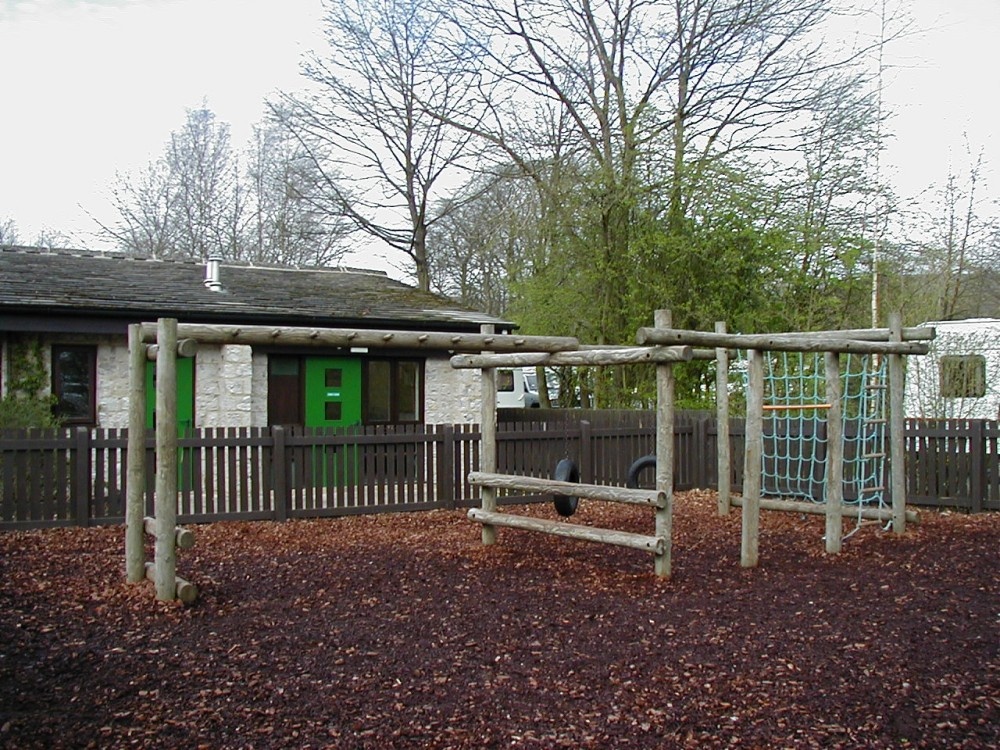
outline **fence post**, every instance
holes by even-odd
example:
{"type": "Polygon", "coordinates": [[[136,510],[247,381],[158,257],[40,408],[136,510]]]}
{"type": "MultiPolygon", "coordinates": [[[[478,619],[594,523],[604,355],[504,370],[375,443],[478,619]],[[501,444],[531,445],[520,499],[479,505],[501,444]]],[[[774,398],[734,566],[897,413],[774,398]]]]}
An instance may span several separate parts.
{"type": "Polygon", "coordinates": [[[90,430],[86,427],[77,427],[74,432],[72,451],[73,451],[73,478],[71,484],[72,492],[75,499],[75,505],[76,525],[81,526],[88,526],[90,513],[91,477],[91,455],[90,430]]]}
{"type": "Polygon", "coordinates": [[[285,428],[279,425],[271,426],[272,442],[271,463],[273,508],[276,521],[283,522],[288,520],[288,485],[287,476],[288,464],[286,457],[285,428]]]}
{"type": "Polygon", "coordinates": [[[440,470],[437,480],[437,486],[436,493],[439,505],[443,497],[443,508],[452,509],[456,508],[455,473],[455,454],[456,446],[454,424],[444,424],[442,437],[440,441],[435,440],[435,444],[440,452],[440,459],[438,463],[440,470]]]}
{"type": "Polygon", "coordinates": [[[595,483],[593,460],[592,429],[591,421],[585,420],[581,420],[579,424],[580,436],[580,466],[579,468],[581,481],[585,483],[595,483]]]}
{"type": "Polygon", "coordinates": [[[708,449],[709,421],[708,417],[701,416],[693,420],[693,443],[687,451],[676,451],[676,453],[687,458],[687,462],[692,476],[692,488],[709,488],[709,465],[710,455],[708,449]]]}
{"type": "Polygon", "coordinates": [[[979,513],[983,512],[983,503],[985,494],[986,472],[986,443],[984,431],[985,424],[984,420],[969,420],[967,423],[969,430],[970,472],[971,473],[969,485],[970,493],[970,512],[979,513]]]}

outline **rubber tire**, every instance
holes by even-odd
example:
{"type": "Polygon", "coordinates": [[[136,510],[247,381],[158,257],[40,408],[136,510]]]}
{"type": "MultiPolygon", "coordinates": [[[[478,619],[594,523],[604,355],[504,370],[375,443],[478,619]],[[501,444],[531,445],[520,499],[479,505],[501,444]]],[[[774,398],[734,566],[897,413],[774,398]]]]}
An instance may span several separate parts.
{"type": "Polygon", "coordinates": [[[656,466],[656,455],[648,455],[640,458],[633,462],[629,468],[626,481],[626,487],[635,489],[639,488],[638,477],[643,470],[656,466]]]}
{"type": "MultiPolygon", "coordinates": [[[[557,464],[553,477],[555,480],[579,483],[579,469],[573,460],[568,458],[563,458],[557,464]]],[[[559,515],[565,517],[570,517],[576,512],[580,498],[560,495],[553,495],[553,501],[554,507],[559,515]]]]}

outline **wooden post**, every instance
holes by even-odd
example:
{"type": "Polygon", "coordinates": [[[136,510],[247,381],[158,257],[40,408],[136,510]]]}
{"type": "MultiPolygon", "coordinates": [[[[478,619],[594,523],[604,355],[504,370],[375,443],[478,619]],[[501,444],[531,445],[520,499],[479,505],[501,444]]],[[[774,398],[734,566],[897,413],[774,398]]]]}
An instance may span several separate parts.
{"type": "Polygon", "coordinates": [[[590,421],[586,420],[580,420],[579,427],[579,462],[578,469],[581,482],[590,483],[594,481],[593,450],[593,442],[592,425],[590,421]]]}
{"type": "Polygon", "coordinates": [[[437,478],[437,497],[443,498],[444,508],[453,510],[456,506],[455,457],[455,429],[453,424],[446,424],[442,426],[441,439],[437,444],[440,453],[439,464],[439,474],[437,478]]]}
{"type": "Polygon", "coordinates": [[[272,486],[275,520],[282,522],[288,520],[289,498],[289,489],[287,481],[288,475],[288,463],[286,455],[286,437],[285,428],[279,425],[273,425],[271,429],[273,444],[271,456],[272,486]]]}
{"type": "MultiPolygon", "coordinates": [[[[731,504],[730,498],[731,490],[731,470],[728,381],[729,365],[728,349],[718,346],[715,350],[716,360],[717,427],[717,467],[718,515],[723,516],[728,515],[731,504]]],[[[715,323],[715,332],[726,334],[726,322],[720,321],[715,323]]]]}
{"type": "MultiPolygon", "coordinates": [[[[496,411],[497,381],[495,368],[481,369],[481,418],[480,471],[488,473],[495,473],[497,469],[497,416],[496,411]]],[[[481,509],[485,512],[495,513],[497,493],[495,487],[480,487],[481,497],[481,509]]],[[[482,529],[482,541],[485,546],[495,544],[497,534],[495,525],[483,524],[482,529]]],[[[481,334],[488,335],[493,334],[495,329],[493,325],[486,324],[481,326],[481,334]]]]}
{"type": "Polygon", "coordinates": [[[748,352],[749,384],[747,397],[745,439],[746,444],[744,466],[741,548],[741,567],[756,567],[759,559],[759,531],[763,436],[763,389],[764,383],[763,352],[751,348],[748,352]]]}
{"type": "MultiPolygon", "coordinates": [[[[663,550],[655,552],[654,563],[654,572],[658,577],[670,578],[672,570],[672,526],[674,467],[674,377],[671,363],[667,362],[656,365],[657,396],[656,467],[656,488],[666,499],[662,507],[655,510],[655,536],[663,541],[663,550]]],[[[654,326],[668,329],[671,325],[671,313],[667,310],[659,310],[654,313],[654,326]]]]}
{"type": "Polygon", "coordinates": [[[160,318],[158,322],[157,339],[159,346],[156,365],[156,473],[155,500],[156,534],[155,549],[155,578],[157,599],[167,601],[173,600],[177,597],[176,580],[176,521],[178,469],[177,383],[177,319],[160,318]]]}
{"type": "Polygon", "coordinates": [[[146,406],[146,382],[145,378],[146,346],[141,340],[141,325],[133,324],[128,326],[129,356],[129,424],[127,442],[127,479],[125,550],[127,582],[134,583],[145,580],[145,556],[143,534],[143,519],[145,512],[146,466],[145,456],[146,406]]]}
{"type": "Polygon", "coordinates": [[[842,544],[843,464],[843,435],[841,387],[839,355],[834,352],[826,352],[824,356],[826,375],[826,400],[829,404],[827,419],[826,481],[825,485],[826,531],[825,537],[827,553],[840,553],[842,544]]]}
{"type": "MultiPolygon", "coordinates": [[[[890,473],[890,492],[893,514],[892,526],[894,534],[900,535],[905,532],[906,524],[905,506],[906,502],[904,412],[903,408],[905,377],[902,354],[888,354],[889,384],[889,451],[890,473]]],[[[890,340],[896,342],[902,340],[902,321],[900,312],[893,312],[889,314],[890,340]]]]}
{"type": "Polygon", "coordinates": [[[73,451],[73,475],[72,484],[75,495],[75,503],[76,521],[79,526],[88,526],[90,521],[90,498],[92,494],[92,486],[90,431],[88,427],[78,427],[74,430],[73,451]]]}

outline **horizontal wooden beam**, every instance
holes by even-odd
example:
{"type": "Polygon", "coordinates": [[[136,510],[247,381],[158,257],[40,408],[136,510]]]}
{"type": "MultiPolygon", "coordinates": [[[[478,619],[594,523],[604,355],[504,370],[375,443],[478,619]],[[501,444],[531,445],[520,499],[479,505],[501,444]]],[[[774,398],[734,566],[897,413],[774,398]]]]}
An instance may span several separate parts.
{"type": "MultiPolygon", "coordinates": [[[[817,503],[772,499],[759,499],[759,505],[760,509],[818,515],[825,515],[826,507],[824,503],[817,503]]],[[[841,507],[841,515],[845,517],[859,517],[865,520],[871,520],[888,521],[892,519],[892,508],[860,508],[843,503],[841,507]]],[[[919,523],[919,513],[914,510],[906,510],[906,521],[913,523],[919,523]]],[[[730,504],[735,507],[743,507],[743,497],[731,497],[730,504]]]]}
{"type": "Polygon", "coordinates": [[[849,339],[827,332],[789,334],[732,334],[675,329],[639,328],[636,338],[638,345],[680,345],[720,347],[766,351],[827,352],[843,353],[926,354],[929,350],[929,345],[921,342],[890,342],[849,339]]]}
{"type": "Polygon", "coordinates": [[[500,526],[545,533],[581,540],[621,546],[662,555],[665,547],[664,539],[653,536],[648,536],[627,532],[600,528],[498,512],[484,511],[477,508],[468,510],[468,518],[473,521],[491,526],[500,526]]]}
{"type": "MultiPolygon", "coordinates": [[[[177,340],[177,356],[187,358],[191,358],[196,356],[198,348],[198,342],[190,338],[177,340]]],[[[159,344],[149,344],[146,349],[146,358],[150,361],[156,361],[158,354],[159,344]]]]}
{"type": "MultiPolygon", "coordinates": [[[[176,585],[176,598],[186,605],[193,604],[197,599],[199,593],[197,586],[180,577],[175,577],[176,585]]],[[[155,563],[145,562],[145,575],[147,579],[155,583],[155,563]]]]}
{"type": "MultiPolygon", "coordinates": [[[[891,330],[887,328],[866,328],[862,329],[848,329],[817,332],[827,336],[864,341],[882,341],[886,342],[891,340],[891,330]]],[[[928,326],[902,328],[902,341],[930,341],[936,337],[936,328],[928,326]]],[[[797,332],[780,332],[767,335],[779,338],[789,337],[794,338],[804,334],[797,332]]]]}
{"type": "MultiPolygon", "coordinates": [[[[342,348],[393,348],[462,351],[513,351],[550,352],[578,349],[578,339],[570,337],[526,336],[502,334],[465,333],[295,327],[210,325],[180,323],[178,327],[178,337],[191,338],[203,343],[223,345],[228,344],[289,346],[318,346],[342,348]]],[[[142,340],[147,343],[156,341],[156,324],[142,323],[142,340]]]]}
{"type": "Polygon", "coordinates": [[[653,346],[651,347],[629,347],[598,349],[586,349],[548,353],[543,352],[471,355],[467,354],[452,356],[451,363],[454,368],[482,368],[536,366],[582,366],[615,365],[687,361],[692,358],[692,349],[686,346],[675,346],[667,347],[653,346]]]}
{"type": "MultiPolygon", "coordinates": [[[[175,544],[178,549],[189,549],[193,547],[195,543],[195,536],[192,530],[182,527],[176,527],[175,534],[175,544]]],[[[143,520],[145,533],[155,538],[156,532],[156,520],[152,517],[146,516],[143,520]]]]}
{"type": "Polygon", "coordinates": [[[630,504],[646,505],[661,508],[666,507],[666,493],[653,490],[634,489],[609,485],[584,484],[533,477],[482,472],[470,472],[468,478],[472,485],[531,492],[630,504]]]}

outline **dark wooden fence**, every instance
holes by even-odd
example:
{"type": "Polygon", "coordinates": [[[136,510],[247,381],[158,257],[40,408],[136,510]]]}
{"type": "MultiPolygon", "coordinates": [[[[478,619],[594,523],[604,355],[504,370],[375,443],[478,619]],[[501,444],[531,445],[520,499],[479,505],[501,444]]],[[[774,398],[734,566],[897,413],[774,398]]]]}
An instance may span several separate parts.
{"type": "MultiPolygon", "coordinates": [[[[478,496],[465,477],[479,464],[479,433],[476,425],[423,425],[410,427],[367,427],[341,431],[275,428],[224,428],[198,430],[179,440],[179,521],[196,522],[235,519],[287,519],[407,510],[466,507],[478,504],[478,496]]],[[[126,430],[0,431],[0,529],[119,523],[124,519],[126,430]]],[[[560,458],[571,457],[580,465],[581,481],[623,485],[632,461],[655,451],[655,420],[652,412],[559,410],[535,411],[502,415],[498,436],[499,471],[548,478],[560,458]]],[[[909,420],[906,425],[908,502],[917,505],[955,508],[969,511],[1000,510],[1000,427],[997,422],[966,420],[932,422],[909,420]]],[[[717,428],[714,418],[703,413],[678,413],[675,426],[677,490],[717,486],[717,428]]],[[[742,479],[743,424],[731,421],[732,486],[738,493],[742,479]]],[[[155,471],[154,440],[151,432],[146,436],[147,506],[151,515],[155,471]]],[[[509,495],[500,501],[519,502],[543,499],[509,495]]]]}

